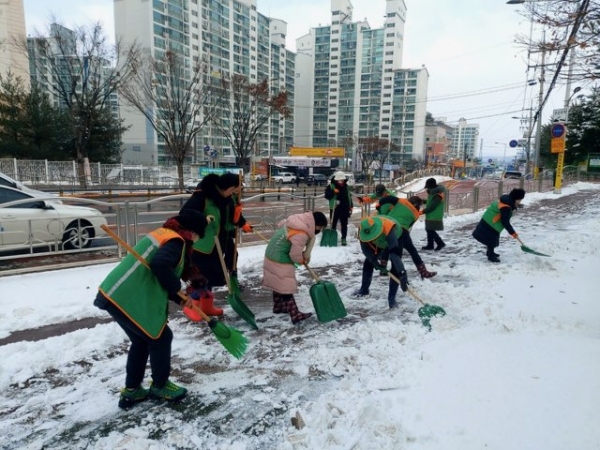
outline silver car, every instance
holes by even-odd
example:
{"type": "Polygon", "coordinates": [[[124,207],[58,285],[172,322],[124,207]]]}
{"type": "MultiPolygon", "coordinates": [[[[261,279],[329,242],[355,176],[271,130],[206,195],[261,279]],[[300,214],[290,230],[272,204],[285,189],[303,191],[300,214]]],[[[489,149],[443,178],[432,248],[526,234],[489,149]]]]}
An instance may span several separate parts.
{"type": "Polygon", "coordinates": [[[44,200],[39,197],[27,192],[5,186],[0,186],[0,251],[8,251],[41,247],[48,247],[56,250],[69,249],[81,249],[89,247],[95,238],[104,237],[106,233],[101,229],[101,225],[107,225],[106,219],[100,211],[93,208],[68,205],[44,200]]]}

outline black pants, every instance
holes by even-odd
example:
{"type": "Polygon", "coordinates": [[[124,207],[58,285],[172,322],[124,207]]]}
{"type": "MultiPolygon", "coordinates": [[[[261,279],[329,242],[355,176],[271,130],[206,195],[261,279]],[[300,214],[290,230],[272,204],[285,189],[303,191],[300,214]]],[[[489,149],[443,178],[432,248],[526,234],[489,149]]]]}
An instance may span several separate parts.
{"type": "Polygon", "coordinates": [[[165,385],[169,378],[171,367],[171,345],[173,337],[173,333],[167,325],[158,339],[152,339],[146,335],[128,318],[117,308],[112,303],[108,302],[105,309],[114,319],[124,331],[131,341],[126,366],[126,377],[125,386],[129,388],[136,388],[142,384],[148,359],[150,357],[151,374],[154,386],[160,389],[165,385]]]}
{"type": "Polygon", "coordinates": [[[332,224],[332,229],[336,229],[338,221],[340,222],[341,226],[341,238],[346,240],[347,235],[349,215],[349,210],[345,208],[338,207],[334,209],[332,224]]]}
{"type": "MultiPolygon", "coordinates": [[[[372,281],[373,276],[374,268],[373,264],[366,258],[363,264],[362,275],[362,279],[360,291],[364,293],[369,292],[369,288],[372,281]]],[[[389,282],[388,301],[390,307],[395,303],[395,298],[398,291],[399,285],[395,281],[390,278],[389,282]]],[[[390,272],[392,274],[398,278],[400,278],[400,273],[394,265],[393,263],[390,272]]]]}
{"type": "Polygon", "coordinates": [[[400,235],[400,240],[402,245],[400,253],[400,257],[402,257],[402,249],[406,249],[410,255],[413,262],[417,267],[423,263],[423,262],[417,250],[414,245],[410,234],[407,230],[403,230],[401,237],[400,235]]]}
{"type": "Polygon", "coordinates": [[[437,246],[443,245],[444,243],[443,241],[437,232],[438,231],[432,230],[426,230],[427,236],[427,247],[433,248],[434,241],[437,246]]]}

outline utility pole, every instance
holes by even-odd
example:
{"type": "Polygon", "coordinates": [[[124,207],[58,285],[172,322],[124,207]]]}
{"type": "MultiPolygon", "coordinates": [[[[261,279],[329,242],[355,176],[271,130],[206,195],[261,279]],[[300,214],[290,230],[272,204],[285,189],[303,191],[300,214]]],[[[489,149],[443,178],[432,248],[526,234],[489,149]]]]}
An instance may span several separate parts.
{"type": "Polygon", "coordinates": [[[545,32],[544,30],[542,41],[541,59],[540,80],[539,105],[537,121],[536,137],[535,141],[534,162],[534,167],[533,174],[535,179],[537,179],[539,171],[539,166],[541,143],[542,119],[542,110],[544,90],[543,89],[544,85],[545,69],[545,32]]]}
{"type": "MultiPolygon", "coordinates": [[[[565,100],[564,107],[566,111],[565,123],[568,128],[569,118],[569,107],[572,94],[571,93],[571,83],[573,68],[575,60],[575,51],[573,47],[570,51],[571,52],[570,57],[568,70],[567,77],[567,81],[565,89],[565,100]]],[[[555,177],[554,192],[556,195],[561,193],[563,169],[564,165],[564,157],[565,151],[558,153],[557,161],[557,165],[555,177]]]]}

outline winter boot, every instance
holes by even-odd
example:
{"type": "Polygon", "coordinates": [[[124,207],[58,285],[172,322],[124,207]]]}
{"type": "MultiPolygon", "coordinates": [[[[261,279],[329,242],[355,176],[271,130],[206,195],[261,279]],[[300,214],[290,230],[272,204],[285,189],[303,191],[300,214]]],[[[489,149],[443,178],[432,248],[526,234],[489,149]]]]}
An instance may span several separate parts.
{"type": "Polygon", "coordinates": [[[422,279],[434,277],[437,273],[437,272],[428,272],[424,263],[421,263],[417,265],[417,269],[422,279]]]}
{"type": "Polygon", "coordinates": [[[443,249],[446,245],[443,241],[440,240],[437,245],[437,247],[433,250],[438,251],[439,251],[443,249]]]}
{"type": "Polygon", "coordinates": [[[307,319],[312,316],[312,313],[303,313],[298,310],[297,305],[293,296],[288,296],[285,302],[287,307],[287,312],[289,313],[291,320],[293,324],[297,324],[302,321],[307,319]]]}
{"type": "Polygon", "coordinates": [[[493,248],[488,247],[486,254],[487,257],[489,261],[494,263],[498,263],[500,262],[499,255],[493,252],[493,248]]]}
{"type": "Polygon", "coordinates": [[[134,389],[128,388],[124,388],[121,390],[120,397],[118,404],[118,408],[127,409],[133,406],[137,403],[147,400],[149,395],[149,391],[140,386],[134,389]]]}
{"type": "Polygon", "coordinates": [[[214,296],[212,292],[213,291],[205,290],[200,298],[200,309],[206,314],[210,316],[219,316],[223,315],[223,308],[218,308],[213,305],[214,300],[214,296]]]}
{"type": "Polygon", "coordinates": [[[276,314],[285,314],[288,312],[287,307],[283,298],[280,294],[273,292],[273,313],[276,314]]]}
{"type": "Polygon", "coordinates": [[[421,247],[421,250],[427,251],[430,250],[434,250],[434,248],[433,244],[429,245],[429,244],[423,247],[421,247]]]}
{"type": "Polygon", "coordinates": [[[182,399],[187,393],[187,389],[183,387],[177,385],[168,380],[163,388],[158,388],[154,386],[154,383],[151,384],[149,391],[149,396],[155,399],[158,399],[170,401],[176,401],[182,399]]]}
{"type": "Polygon", "coordinates": [[[347,241],[346,238],[342,238],[341,240],[341,244],[342,246],[346,246],[347,245],[347,241]]]}
{"type": "MultiPolygon", "coordinates": [[[[202,317],[197,311],[190,307],[183,307],[183,312],[190,320],[194,322],[198,322],[202,321],[202,317]]],[[[200,302],[199,300],[192,300],[192,303],[197,307],[201,309],[200,302]]]]}

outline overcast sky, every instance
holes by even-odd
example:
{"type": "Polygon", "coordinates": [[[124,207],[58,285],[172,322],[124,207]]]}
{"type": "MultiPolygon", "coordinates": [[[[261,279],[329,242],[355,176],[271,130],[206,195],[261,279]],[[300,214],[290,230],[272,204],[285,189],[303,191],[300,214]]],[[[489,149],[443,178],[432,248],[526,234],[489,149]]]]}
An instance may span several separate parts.
{"type": "MultiPolygon", "coordinates": [[[[530,23],[518,13],[524,9],[523,5],[507,5],[505,0],[405,0],[407,8],[403,68],[427,66],[430,77],[427,110],[437,117],[445,117],[450,124],[455,124],[462,116],[472,123],[480,123],[480,137],[483,141],[482,158],[502,156],[509,140],[522,138],[518,120],[510,118],[528,115],[521,110],[531,108],[531,98],[535,99],[535,109],[539,92],[539,84],[526,89],[526,79],[540,77],[532,72],[527,73],[527,53],[514,42],[516,34],[529,35],[530,23]]],[[[24,0],[26,23],[29,34],[45,29],[52,13],[59,17],[65,26],[70,26],[100,20],[112,36],[114,32],[113,0],[24,0]]],[[[258,11],[265,15],[284,20],[288,23],[287,46],[294,50],[296,38],[305,34],[313,27],[330,23],[330,3],[326,0],[258,0],[258,11]]],[[[366,18],[372,28],[380,28],[383,24],[386,0],[352,0],[355,21],[366,18]]],[[[561,84],[544,107],[544,123],[549,119],[553,109],[563,107],[564,91],[561,84]]],[[[514,150],[507,146],[507,157],[515,154],[514,150]]],[[[557,57],[551,56],[548,60],[553,61],[557,57]]]]}

